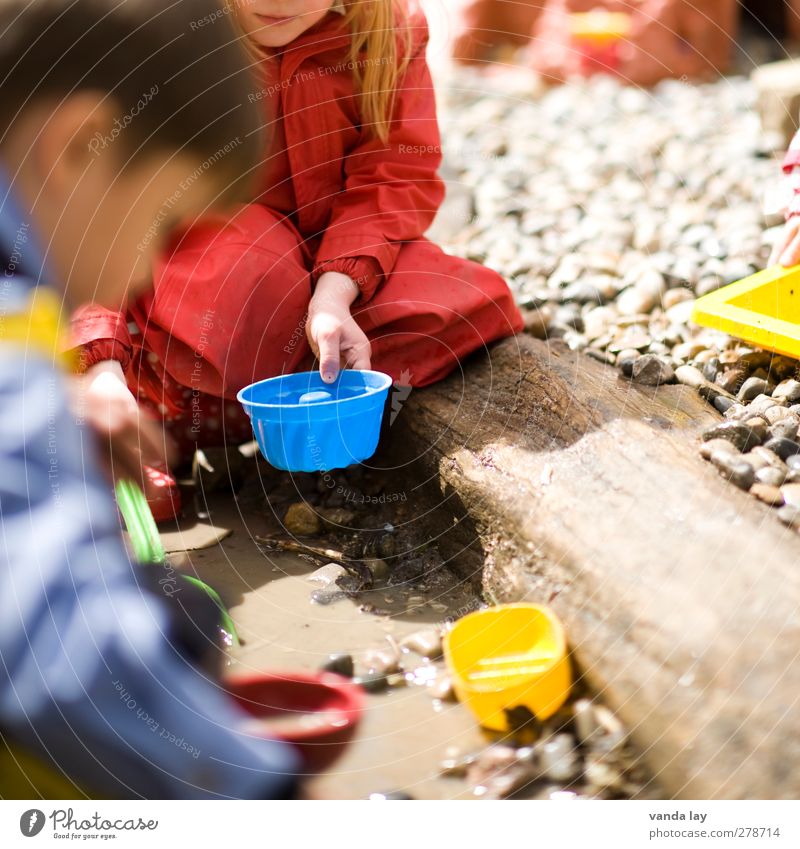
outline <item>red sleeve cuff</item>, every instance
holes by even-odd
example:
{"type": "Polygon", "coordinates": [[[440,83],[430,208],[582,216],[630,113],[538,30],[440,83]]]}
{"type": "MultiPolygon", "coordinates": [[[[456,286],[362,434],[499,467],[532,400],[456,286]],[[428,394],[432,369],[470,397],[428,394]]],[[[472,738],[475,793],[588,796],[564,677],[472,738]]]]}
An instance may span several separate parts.
{"type": "Polygon", "coordinates": [[[81,374],[99,362],[114,360],[121,364],[123,371],[126,371],[131,361],[131,352],[124,344],[114,339],[101,339],[88,342],[82,345],[77,349],[78,353],[76,360],[76,371],[81,374]]]}
{"type": "Polygon", "coordinates": [[[71,321],[71,337],[70,346],[78,351],[77,362],[78,371],[82,372],[98,362],[106,360],[117,360],[125,370],[130,363],[132,354],[132,344],[125,314],[90,304],[78,308],[73,314],[71,321]]]}
{"type": "Polygon", "coordinates": [[[315,283],[322,274],[328,272],[338,272],[351,278],[359,288],[361,301],[365,302],[372,298],[382,279],[383,275],[380,264],[373,256],[354,256],[322,261],[316,264],[311,277],[315,283]]]}

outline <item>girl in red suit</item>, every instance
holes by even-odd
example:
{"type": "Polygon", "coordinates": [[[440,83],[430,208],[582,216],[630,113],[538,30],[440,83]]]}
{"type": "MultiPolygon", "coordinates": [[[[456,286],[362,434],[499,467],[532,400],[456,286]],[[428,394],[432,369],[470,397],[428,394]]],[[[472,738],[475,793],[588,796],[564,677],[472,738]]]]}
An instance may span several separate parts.
{"type": "MultiPolygon", "coordinates": [[[[332,382],[341,366],[387,371],[399,383],[419,387],[441,379],[468,353],[520,330],[523,323],[505,281],[491,269],[446,254],[423,236],[445,195],[437,171],[442,155],[432,82],[425,57],[427,26],[423,14],[399,7],[391,0],[241,0],[224,8],[235,17],[254,59],[256,79],[250,98],[263,103],[269,145],[259,176],[260,196],[225,224],[195,226],[167,251],[154,273],[154,288],[120,316],[87,306],[75,317],[74,328],[93,391],[121,421],[136,414],[137,402],[162,418],[185,456],[193,447],[247,439],[250,425],[234,398],[238,390],[250,382],[311,367],[316,356],[323,379],[332,382]]],[[[152,473],[147,493],[162,519],[177,506],[169,479],[152,473]]]]}

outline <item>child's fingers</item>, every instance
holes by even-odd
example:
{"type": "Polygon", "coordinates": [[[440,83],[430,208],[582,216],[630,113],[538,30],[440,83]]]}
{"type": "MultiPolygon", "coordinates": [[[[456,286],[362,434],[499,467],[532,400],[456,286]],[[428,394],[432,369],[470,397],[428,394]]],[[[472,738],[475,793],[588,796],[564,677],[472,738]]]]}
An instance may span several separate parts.
{"type": "Polygon", "coordinates": [[[782,261],[784,255],[792,242],[800,232],[800,218],[793,218],[788,221],[780,235],[779,239],[774,246],[769,259],[769,265],[775,265],[782,261]]]}
{"type": "Polygon", "coordinates": [[[127,480],[142,481],[143,469],[142,455],[134,446],[121,444],[114,444],[107,459],[110,464],[110,473],[113,481],[127,480]]]}
{"type": "Polygon", "coordinates": [[[170,457],[164,434],[163,428],[155,421],[140,417],[138,424],[138,445],[145,464],[156,466],[168,464],[170,457]]]}
{"type": "Polygon", "coordinates": [[[792,239],[781,255],[780,258],[780,263],[785,267],[790,267],[800,263],[800,233],[797,233],[792,239]]]}
{"type": "Polygon", "coordinates": [[[327,383],[331,383],[335,381],[339,373],[340,353],[340,330],[329,329],[319,333],[316,340],[319,348],[320,372],[323,381],[327,383]]]}
{"type": "Polygon", "coordinates": [[[361,341],[351,346],[346,355],[345,362],[346,366],[350,368],[362,370],[367,370],[371,368],[371,347],[369,341],[365,338],[361,341]]]}

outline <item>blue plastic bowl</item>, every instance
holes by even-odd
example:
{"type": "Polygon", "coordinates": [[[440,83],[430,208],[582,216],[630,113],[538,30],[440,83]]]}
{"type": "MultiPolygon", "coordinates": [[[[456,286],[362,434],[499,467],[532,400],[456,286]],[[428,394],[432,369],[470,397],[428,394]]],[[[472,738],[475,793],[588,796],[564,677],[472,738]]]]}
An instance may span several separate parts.
{"type": "Polygon", "coordinates": [[[377,448],[383,411],[392,380],[390,376],[376,371],[342,370],[334,384],[325,384],[317,371],[285,375],[257,382],[242,389],[237,396],[251,420],[255,436],[261,453],[270,464],[279,469],[296,472],[327,471],[344,467],[369,459],[377,448]]]}

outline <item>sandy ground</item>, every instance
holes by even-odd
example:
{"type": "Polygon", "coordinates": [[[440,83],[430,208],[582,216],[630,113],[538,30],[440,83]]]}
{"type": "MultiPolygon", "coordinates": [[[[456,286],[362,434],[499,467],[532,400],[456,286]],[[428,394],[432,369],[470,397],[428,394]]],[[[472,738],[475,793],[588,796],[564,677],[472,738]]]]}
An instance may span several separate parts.
{"type": "MultiPolygon", "coordinates": [[[[310,603],[310,594],[319,587],[306,579],[318,566],[300,556],[283,552],[264,551],[252,537],[276,532],[276,522],[265,503],[262,511],[249,504],[243,509],[230,495],[216,494],[210,510],[214,525],[233,532],[218,544],[190,554],[197,574],[218,589],[228,603],[243,645],[231,651],[228,667],[231,674],[265,670],[312,670],[318,668],[330,652],[349,651],[356,653],[381,644],[389,633],[397,639],[442,620],[449,613],[440,609],[445,605],[455,612],[472,594],[436,595],[437,611],[432,610],[418,590],[405,588],[371,593],[359,599],[393,609],[393,616],[379,616],[359,611],[357,603],[347,598],[326,606],[310,603]]],[[[368,706],[357,737],[343,757],[328,772],[310,780],[307,791],[320,798],[345,799],[367,798],[374,791],[401,790],[420,799],[460,798],[469,793],[462,780],[438,777],[438,766],[450,745],[471,750],[487,743],[465,708],[433,699],[425,686],[407,686],[382,694],[368,695],[368,706]]],[[[173,548],[175,537],[166,533],[166,538],[173,548]]],[[[192,527],[191,518],[182,525],[192,527]]]]}

